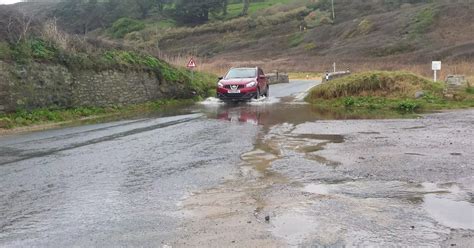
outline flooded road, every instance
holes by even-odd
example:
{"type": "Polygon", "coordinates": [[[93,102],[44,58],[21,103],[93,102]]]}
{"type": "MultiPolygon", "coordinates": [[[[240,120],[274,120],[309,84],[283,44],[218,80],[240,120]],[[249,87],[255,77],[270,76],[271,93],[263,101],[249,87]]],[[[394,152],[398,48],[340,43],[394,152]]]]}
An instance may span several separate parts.
{"type": "Polygon", "coordinates": [[[469,247],[474,241],[474,156],[471,150],[474,144],[474,110],[435,114],[415,119],[387,120],[354,120],[354,116],[323,111],[302,102],[306,91],[319,82],[313,81],[294,81],[289,84],[272,85],[269,98],[248,103],[224,104],[213,98],[181,110],[178,116],[136,119],[0,137],[0,247],[62,247],[66,246],[95,247],[139,246],[144,247],[220,247],[394,246],[415,247],[423,246],[469,247]]]}

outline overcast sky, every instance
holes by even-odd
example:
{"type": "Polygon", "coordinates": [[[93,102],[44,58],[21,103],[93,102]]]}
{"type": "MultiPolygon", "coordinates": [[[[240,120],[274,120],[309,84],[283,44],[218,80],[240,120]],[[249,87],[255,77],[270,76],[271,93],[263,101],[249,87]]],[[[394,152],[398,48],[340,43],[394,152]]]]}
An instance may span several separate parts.
{"type": "Polygon", "coordinates": [[[0,4],[13,4],[11,3],[21,2],[18,0],[0,0],[0,4]]]}

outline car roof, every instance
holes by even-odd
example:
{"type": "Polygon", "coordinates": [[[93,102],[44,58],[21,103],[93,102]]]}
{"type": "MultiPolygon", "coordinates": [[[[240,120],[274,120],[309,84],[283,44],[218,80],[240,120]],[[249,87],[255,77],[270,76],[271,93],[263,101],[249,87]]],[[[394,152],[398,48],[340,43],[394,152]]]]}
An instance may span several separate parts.
{"type": "Polygon", "coordinates": [[[233,67],[230,69],[259,69],[259,67],[233,67]]]}

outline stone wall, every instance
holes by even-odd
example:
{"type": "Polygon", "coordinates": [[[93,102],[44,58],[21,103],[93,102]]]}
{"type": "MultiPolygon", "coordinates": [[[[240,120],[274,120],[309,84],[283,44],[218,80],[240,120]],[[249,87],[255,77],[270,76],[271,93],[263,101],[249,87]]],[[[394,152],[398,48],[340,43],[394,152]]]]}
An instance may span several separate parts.
{"type": "Polygon", "coordinates": [[[99,107],[134,104],[178,96],[184,97],[190,94],[183,84],[169,83],[159,79],[154,72],[130,70],[121,71],[115,70],[95,71],[91,70],[83,71],[71,71],[60,65],[33,63],[26,66],[21,66],[0,62],[0,111],[14,111],[18,109],[30,109],[55,106],[62,107],[98,106],[99,107]]]}
{"type": "Polygon", "coordinates": [[[290,83],[288,74],[284,73],[268,73],[266,74],[269,84],[290,83]]]}

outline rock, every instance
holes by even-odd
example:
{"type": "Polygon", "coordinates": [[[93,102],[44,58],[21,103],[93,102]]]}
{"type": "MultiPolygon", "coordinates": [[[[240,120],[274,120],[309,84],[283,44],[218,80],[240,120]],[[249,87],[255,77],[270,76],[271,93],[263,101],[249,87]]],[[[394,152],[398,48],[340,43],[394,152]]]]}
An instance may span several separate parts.
{"type": "Polygon", "coordinates": [[[417,91],[415,94],[415,98],[417,99],[421,98],[425,96],[425,93],[422,91],[417,91]]]}
{"type": "Polygon", "coordinates": [[[265,221],[268,222],[270,221],[270,217],[268,214],[265,218],[265,221]]]}
{"type": "Polygon", "coordinates": [[[448,86],[452,86],[456,87],[463,86],[467,85],[467,80],[466,80],[464,75],[448,75],[445,80],[448,85],[448,86]]]}

